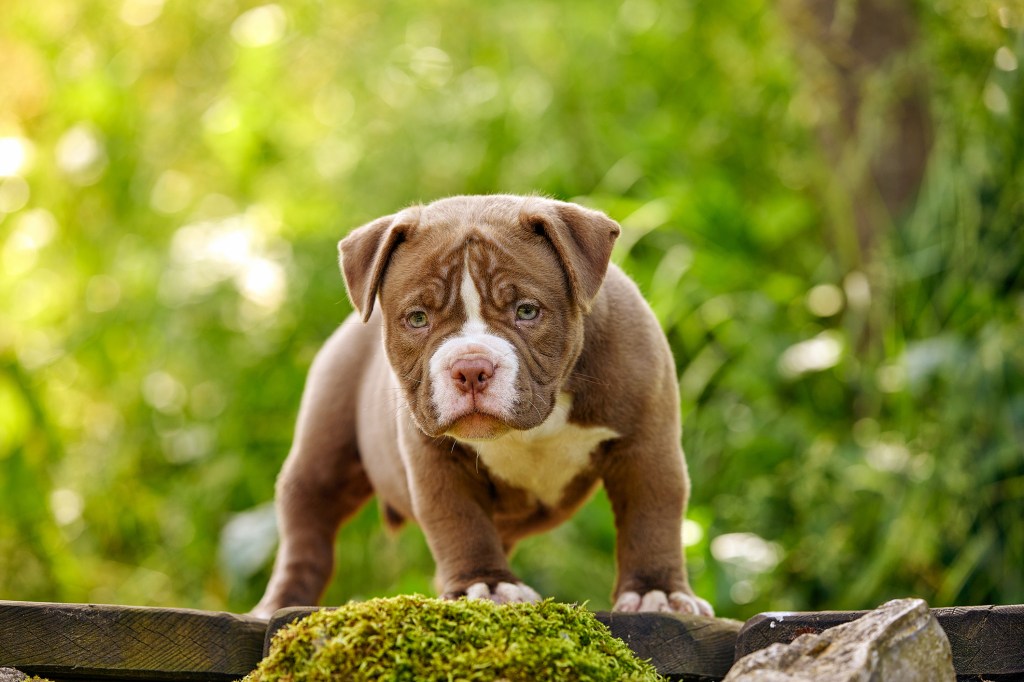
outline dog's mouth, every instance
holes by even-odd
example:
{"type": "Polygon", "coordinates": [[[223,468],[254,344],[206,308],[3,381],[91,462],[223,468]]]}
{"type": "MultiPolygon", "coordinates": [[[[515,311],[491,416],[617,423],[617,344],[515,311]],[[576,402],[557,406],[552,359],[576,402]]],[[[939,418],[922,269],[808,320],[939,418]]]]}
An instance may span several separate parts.
{"type": "Polygon", "coordinates": [[[488,413],[479,411],[472,411],[455,419],[449,427],[445,430],[445,434],[459,440],[492,440],[501,436],[508,432],[512,427],[498,417],[488,413]]]}

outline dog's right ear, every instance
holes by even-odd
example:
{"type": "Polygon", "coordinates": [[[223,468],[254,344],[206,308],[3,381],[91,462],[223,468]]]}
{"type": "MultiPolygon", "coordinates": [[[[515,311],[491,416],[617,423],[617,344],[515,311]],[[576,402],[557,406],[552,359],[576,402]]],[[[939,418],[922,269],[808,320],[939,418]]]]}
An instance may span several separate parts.
{"type": "Polygon", "coordinates": [[[341,268],[352,304],[366,323],[370,317],[380,284],[393,251],[405,238],[418,221],[419,207],[377,219],[350,232],[338,245],[341,268]]]}

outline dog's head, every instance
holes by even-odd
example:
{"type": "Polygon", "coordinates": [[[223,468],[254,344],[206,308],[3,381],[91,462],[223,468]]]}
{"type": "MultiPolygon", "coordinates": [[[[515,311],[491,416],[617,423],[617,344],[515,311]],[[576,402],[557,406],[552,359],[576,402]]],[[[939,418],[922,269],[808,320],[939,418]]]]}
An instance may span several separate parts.
{"type": "Polygon", "coordinates": [[[342,268],[352,303],[366,322],[379,297],[386,352],[417,425],[429,436],[449,435],[461,440],[490,439],[513,429],[524,430],[540,425],[552,411],[560,389],[583,348],[583,319],[602,284],[619,225],[603,214],[574,204],[534,197],[496,196],[456,196],[378,219],[351,232],[340,244],[342,268]]]}

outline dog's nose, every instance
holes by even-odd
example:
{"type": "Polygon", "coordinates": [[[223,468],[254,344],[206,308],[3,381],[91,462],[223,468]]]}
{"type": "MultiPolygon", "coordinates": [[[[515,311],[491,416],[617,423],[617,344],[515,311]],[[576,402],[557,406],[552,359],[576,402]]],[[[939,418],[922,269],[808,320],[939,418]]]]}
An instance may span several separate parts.
{"type": "Polygon", "coordinates": [[[486,387],[488,382],[494,373],[494,364],[486,358],[464,358],[453,363],[451,370],[451,376],[456,387],[464,393],[477,393],[483,391],[486,387]]]}

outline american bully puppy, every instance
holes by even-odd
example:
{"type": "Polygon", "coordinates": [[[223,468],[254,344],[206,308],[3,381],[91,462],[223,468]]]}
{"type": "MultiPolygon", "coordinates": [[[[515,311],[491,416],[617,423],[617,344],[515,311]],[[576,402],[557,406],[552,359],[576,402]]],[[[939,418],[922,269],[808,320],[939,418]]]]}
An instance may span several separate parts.
{"type": "Polygon", "coordinates": [[[519,539],[561,524],[603,483],[614,509],[617,531],[615,611],[674,611],[712,615],[710,604],[692,593],[684,568],[681,531],[689,484],[682,450],[677,380],[672,354],[655,318],[633,282],[608,260],[620,226],[600,212],[545,198],[500,195],[453,197],[386,216],[355,230],[340,242],[341,266],[355,312],[327,342],[312,364],[301,405],[293,446],[277,482],[276,499],[281,541],[269,586],[253,613],[266,617],[283,606],[316,604],[332,574],[334,541],[339,526],[375,494],[388,523],[396,526],[410,518],[421,525],[437,565],[436,584],[443,597],[469,596],[503,602],[536,601],[540,596],[511,572],[507,557],[519,539]]]}

